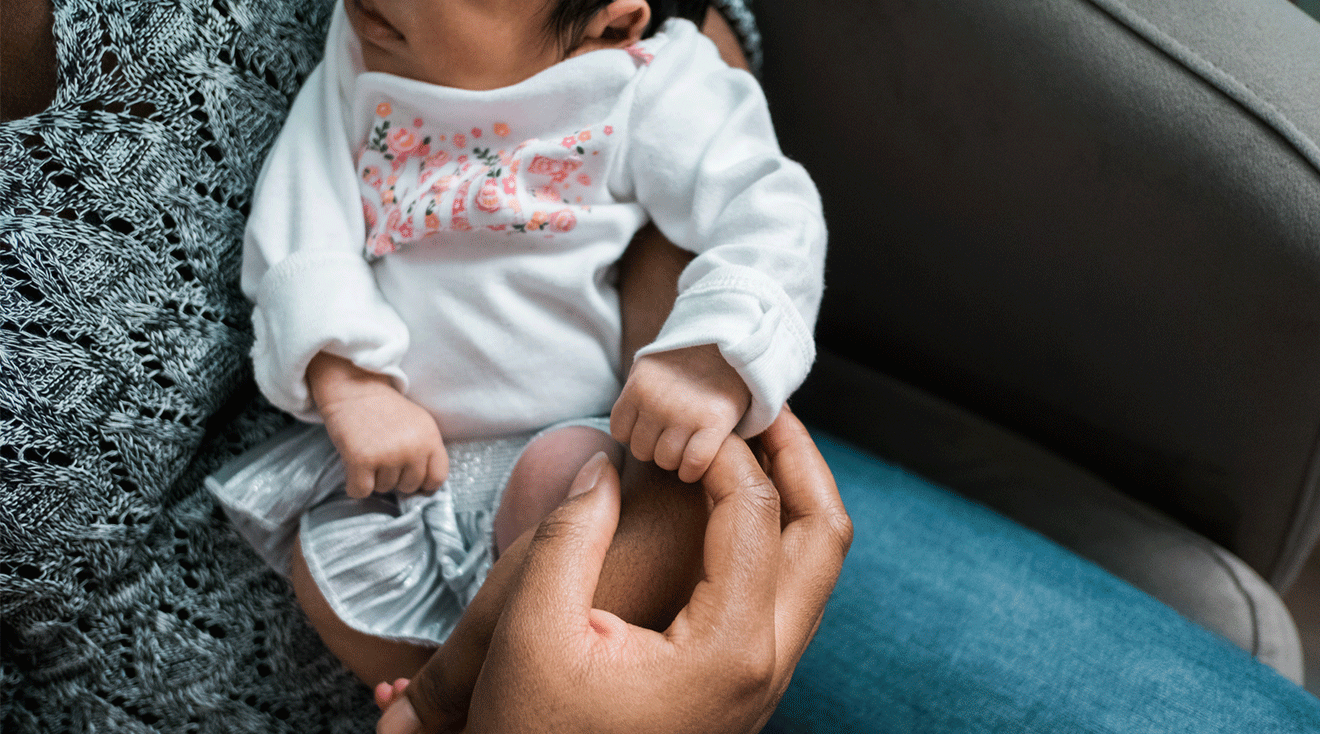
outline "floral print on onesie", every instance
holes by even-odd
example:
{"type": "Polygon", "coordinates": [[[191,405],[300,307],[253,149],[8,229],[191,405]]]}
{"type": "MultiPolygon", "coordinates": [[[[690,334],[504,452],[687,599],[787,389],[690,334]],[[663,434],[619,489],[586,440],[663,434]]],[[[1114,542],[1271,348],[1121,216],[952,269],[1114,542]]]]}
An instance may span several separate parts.
{"type": "Polygon", "coordinates": [[[572,131],[556,140],[518,139],[517,130],[507,122],[491,121],[459,131],[438,129],[401,102],[380,102],[370,133],[357,159],[367,233],[365,255],[371,261],[423,239],[446,232],[466,232],[481,228],[510,235],[537,235],[545,237],[571,232],[583,217],[589,216],[593,202],[608,200],[603,184],[607,145],[615,132],[609,124],[572,131]]]}

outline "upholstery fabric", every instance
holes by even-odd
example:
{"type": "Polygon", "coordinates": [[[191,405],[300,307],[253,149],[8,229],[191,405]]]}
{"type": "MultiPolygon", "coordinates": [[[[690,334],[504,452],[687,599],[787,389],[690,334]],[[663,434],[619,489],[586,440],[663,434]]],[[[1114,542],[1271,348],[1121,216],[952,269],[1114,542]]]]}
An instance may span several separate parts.
{"type": "Polygon", "coordinates": [[[819,182],[831,225],[831,249],[818,344],[957,403],[1098,474],[1122,491],[1148,502],[1237,554],[1277,587],[1285,589],[1320,531],[1317,496],[1320,463],[1320,174],[1313,151],[1320,129],[1315,80],[1320,79],[1320,25],[1285,0],[1005,2],[839,0],[828,14],[783,0],[759,0],[768,97],[787,153],[802,162],[819,182]]]}
{"type": "Polygon", "coordinates": [[[1121,493],[1092,474],[995,425],[920,390],[827,351],[792,404],[798,415],[932,482],[997,511],[1081,555],[1229,641],[1300,685],[1303,663],[1298,632],[1280,596],[1242,560],[1157,511],[1121,493]],[[837,395],[848,395],[847,409],[837,409],[837,395]]]}

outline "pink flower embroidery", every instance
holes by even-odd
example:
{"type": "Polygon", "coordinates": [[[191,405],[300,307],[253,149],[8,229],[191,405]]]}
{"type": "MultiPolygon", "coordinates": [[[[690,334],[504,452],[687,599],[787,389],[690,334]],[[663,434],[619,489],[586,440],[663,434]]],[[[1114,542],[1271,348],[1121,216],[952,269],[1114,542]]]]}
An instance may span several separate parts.
{"type": "Polygon", "coordinates": [[[559,191],[552,185],[548,185],[538,188],[535,192],[534,196],[538,201],[557,202],[562,201],[562,197],[559,191]]]}
{"type": "Polygon", "coordinates": [[[506,137],[510,132],[510,128],[506,123],[500,122],[496,122],[493,126],[493,132],[500,137],[506,137]]]}
{"type": "Polygon", "coordinates": [[[590,130],[585,130],[578,133],[577,137],[579,141],[587,141],[591,140],[591,134],[590,130]]]}
{"type": "Polygon", "coordinates": [[[473,138],[480,138],[483,134],[481,128],[474,128],[470,131],[473,138]]]}
{"type": "Polygon", "coordinates": [[[497,225],[487,225],[487,228],[492,231],[503,231],[507,229],[508,225],[506,224],[501,224],[497,225]]]}
{"type": "Polygon", "coordinates": [[[576,137],[572,136],[568,136],[563,138],[561,142],[562,146],[570,149],[576,146],[578,142],[576,137]]]}
{"type": "Polygon", "coordinates": [[[526,171],[530,174],[545,175],[549,176],[557,183],[562,183],[574,171],[581,167],[583,161],[576,157],[563,160],[536,155],[526,171]]]}
{"type": "Polygon", "coordinates": [[[654,60],[654,56],[646,51],[638,44],[634,44],[623,49],[640,65],[648,65],[654,60]]]}
{"type": "Polygon", "coordinates": [[[503,178],[502,180],[504,192],[509,195],[515,195],[517,192],[516,186],[517,182],[516,176],[510,175],[503,178]]]}
{"type": "Polygon", "coordinates": [[[612,135],[613,131],[613,127],[608,125],[604,127],[604,132],[608,137],[608,135],[612,135]]]}
{"type": "Polygon", "coordinates": [[[458,148],[465,147],[467,141],[465,136],[461,133],[456,133],[453,137],[453,145],[458,148]]]}
{"type": "Polygon", "coordinates": [[[387,144],[391,152],[398,156],[407,156],[421,144],[421,139],[413,130],[406,127],[399,127],[392,130],[387,137],[387,144]]]}
{"type": "Polygon", "coordinates": [[[548,221],[548,215],[543,211],[536,211],[526,225],[526,230],[540,230],[548,221]]]}
{"type": "Polygon", "coordinates": [[[425,123],[421,117],[418,117],[413,120],[413,126],[420,128],[425,123]]]}
{"type": "Polygon", "coordinates": [[[416,152],[418,156],[428,156],[431,150],[430,146],[424,143],[418,147],[416,152]]]}
{"type": "Polygon", "coordinates": [[[383,182],[380,169],[376,166],[367,166],[362,171],[362,177],[364,182],[369,186],[376,189],[380,188],[383,182]]]}
{"type": "Polygon", "coordinates": [[[590,186],[592,183],[592,179],[588,174],[584,173],[578,175],[576,179],[579,184],[586,186],[590,186]]]}
{"type": "Polygon", "coordinates": [[[455,215],[451,221],[450,228],[455,231],[468,231],[472,229],[471,224],[465,216],[455,215]]]}
{"type": "Polygon", "coordinates": [[[432,212],[425,215],[425,227],[428,234],[440,230],[440,221],[438,215],[432,212]]]}
{"type": "Polygon", "coordinates": [[[393,188],[390,188],[383,191],[381,195],[382,204],[393,204],[395,201],[395,193],[393,188]]]}
{"type": "Polygon", "coordinates": [[[377,213],[375,208],[370,202],[363,198],[362,202],[364,218],[368,229],[374,228],[377,223],[377,213]]]}
{"type": "Polygon", "coordinates": [[[437,194],[441,194],[449,190],[457,180],[457,176],[450,174],[439,178],[431,185],[430,190],[437,194]]]}
{"type": "Polygon", "coordinates": [[[378,116],[383,118],[388,116],[391,112],[391,106],[385,102],[380,102],[376,108],[376,113],[378,116]]]}
{"type": "Polygon", "coordinates": [[[382,232],[372,237],[368,242],[368,247],[370,254],[374,257],[381,257],[395,251],[394,243],[390,237],[382,232]]]}
{"type": "Polygon", "coordinates": [[[476,198],[476,205],[479,210],[488,213],[496,213],[501,207],[501,200],[498,189],[499,185],[497,180],[493,178],[487,178],[485,182],[480,189],[476,198]]]}
{"type": "Polygon", "coordinates": [[[572,211],[568,209],[563,209],[553,214],[549,221],[550,227],[553,231],[564,233],[571,231],[576,225],[576,217],[572,211]]]}
{"type": "Polygon", "coordinates": [[[460,214],[466,213],[466,198],[472,182],[470,179],[462,182],[457,191],[453,202],[452,213],[456,220],[460,214]]]}
{"type": "Polygon", "coordinates": [[[449,160],[449,154],[442,150],[428,156],[425,160],[419,175],[420,178],[424,179],[434,172],[443,167],[449,160]]]}

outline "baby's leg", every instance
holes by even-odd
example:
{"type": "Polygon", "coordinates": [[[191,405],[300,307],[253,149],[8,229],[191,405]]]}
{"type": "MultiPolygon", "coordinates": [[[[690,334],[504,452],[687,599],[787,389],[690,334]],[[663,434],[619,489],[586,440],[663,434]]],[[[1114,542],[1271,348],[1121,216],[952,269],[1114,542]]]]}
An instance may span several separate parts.
{"type": "Polygon", "coordinates": [[[353,629],[338,618],[312,578],[299,543],[295,543],[291,577],[297,599],[326,646],[347,668],[369,686],[374,687],[380,683],[413,676],[432,655],[436,649],[377,637],[353,629]]]}
{"type": "Polygon", "coordinates": [[[664,629],[687,601],[702,571],[701,560],[707,507],[704,491],[699,485],[683,484],[671,473],[634,459],[605,433],[587,427],[572,427],[546,434],[527,447],[514,470],[495,521],[497,547],[503,552],[520,536],[534,529],[547,514],[562,502],[573,479],[584,464],[598,451],[605,451],[616,464],[622,464],[623,503],[618,526],[597,586],[594,606],[616,614],[629,623],[653,629],[664,629]]]}
{"type": "Polygon", "coordinates": [[[585,463],[598,452],[605,452],[618,467],[623,459],[623,448],[604,432],[585,426],[572,426],[552,431],[539,437],[526,447],[512,472],[494,522],[494,530],[497,549],[501,553],[527,529],[535,526],[563,501],[574,478],[585,463]]]}

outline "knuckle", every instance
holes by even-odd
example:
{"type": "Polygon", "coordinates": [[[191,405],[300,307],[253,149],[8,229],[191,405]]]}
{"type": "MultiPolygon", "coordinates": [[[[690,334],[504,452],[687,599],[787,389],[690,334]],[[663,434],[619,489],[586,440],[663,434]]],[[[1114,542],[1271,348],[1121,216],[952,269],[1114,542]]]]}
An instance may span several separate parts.
{"type": "Polygon", "coordinates": [[[830,513],[827,517],[827,533],[834,543],[840,558],[846,556],[851,546],[854,535],[854,527],[850,517],[846,511],[841,508],[837,511],[830,513]]]}
{"type": "Polygon", "coordinates": [[[741,484],[744,488],[744,501],[748,510],[761,520],[773,520],[777,525],[779,521],[781,508],[779,496],[772,484],[762,475],[758,476],[750,471],[741,484]]]}
{"type": "Polygon", "coordinates": [[[754,698],[762,696],[768,691],[774,680],[775,665],[773,653],[767,653],[758,649],[747,648],[730,655],[723,670],[732,695],[737,698],[754,698]]]}
{"type": "Polygon", "coordinates": [[[532,542],[534,546],[550,543],[575,542],[581,538],[580,528],[576,524],[565,519],[555,512],[545,518],[535,530],[532,542]]]}

